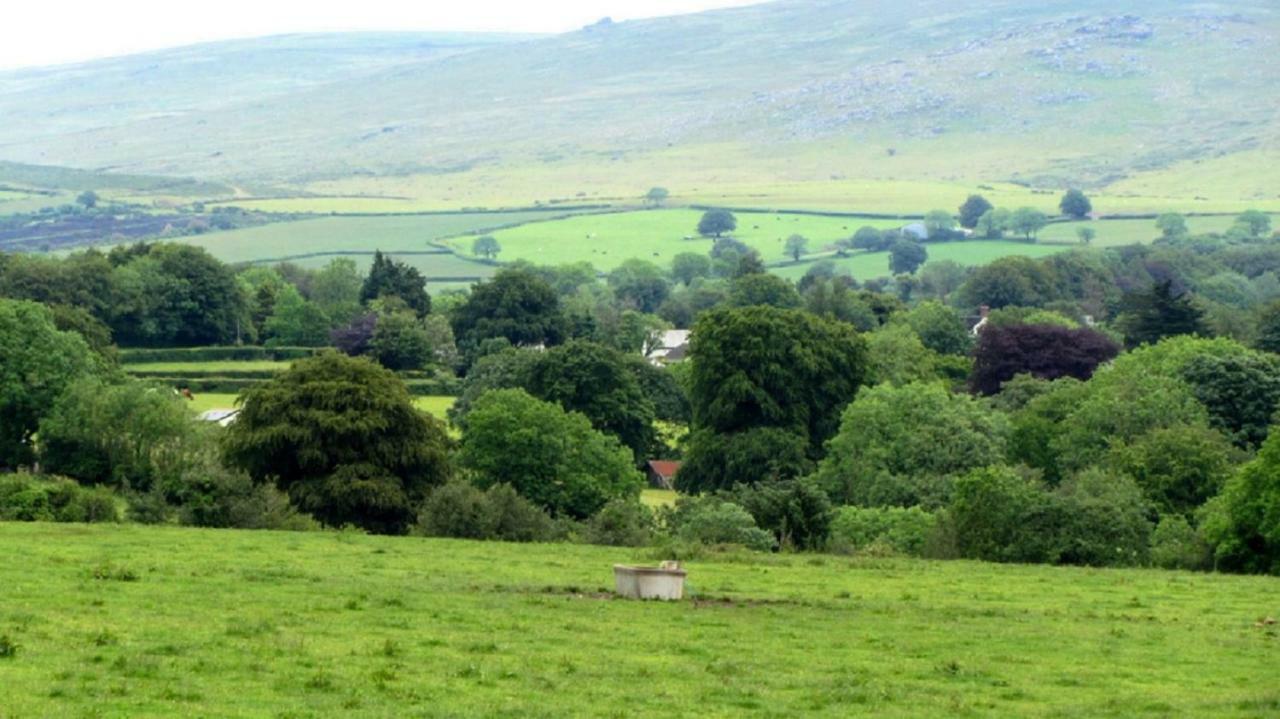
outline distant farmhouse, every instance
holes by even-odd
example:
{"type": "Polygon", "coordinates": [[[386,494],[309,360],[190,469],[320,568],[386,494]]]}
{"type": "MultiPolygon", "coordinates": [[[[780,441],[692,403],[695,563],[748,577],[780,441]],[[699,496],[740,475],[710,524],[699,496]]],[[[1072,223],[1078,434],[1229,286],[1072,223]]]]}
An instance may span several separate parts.
{"type": "Polygon", "coordinates": [[[680,461],[650,460],[647,464],[646,473],[649,486],[654,489],[674,490],[674,478],[682,465],[680,461]]]}
{"type": "Polygon", "coordinates": [[[687,354],[691,332],[687,330],[669,330],[655,333],[650,344],[650,348],[646,354],[646,358],[652,365],[659,366],[679,362],[684,360],[687,354]]]}

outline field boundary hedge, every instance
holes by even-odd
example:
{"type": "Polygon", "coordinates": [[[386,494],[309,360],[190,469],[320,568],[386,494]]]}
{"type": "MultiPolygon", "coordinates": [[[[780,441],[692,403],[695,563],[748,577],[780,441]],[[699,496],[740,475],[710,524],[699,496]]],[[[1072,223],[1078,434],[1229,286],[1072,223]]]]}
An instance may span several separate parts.
{"type": "Polygon", "coordinates": [[[120,350],[120,361],[124,364],[140,364],[170,362],[254,361],[288,361],[310,357],[326,348],[294,347],[229,346],[218,347],[166,348],[128,348],[120,350]]]}

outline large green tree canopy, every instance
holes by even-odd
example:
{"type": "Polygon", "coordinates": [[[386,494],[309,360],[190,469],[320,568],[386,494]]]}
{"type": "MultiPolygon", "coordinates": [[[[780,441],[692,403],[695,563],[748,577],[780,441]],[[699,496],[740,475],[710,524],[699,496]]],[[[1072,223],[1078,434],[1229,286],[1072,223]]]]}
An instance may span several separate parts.
{"type": "Polygon", "coordinates": [[[466,301],[453,310],[451,322],[459,348],[465,352],[474,353],[483,340],[503,337],[515,346],[557,345],[564,341],[568,333],[568,325],[555,290],[542,278],[531,270],[515,268],[501,270],[490,280],[475,285],[466,301]]]}
{"type": "Polygon", "coordinates": [[[851,326],[800,311],[761,306],[743,308],[719,309],[704,314],[693,330],[690,353],[693,363],[691,399],[694,425],[718,432],[729,432],[756,427],[770,426],[788,429],[806,437],[815,449],[836,431],[840,410],[854,398],[867,373],[866,343],[851,326]]]}
{"type": "Polygon", "coordinates": [[[244,392],[241,412],[226,434],[225,454],[229,465],[246,470],[256,482],[274,482],[297,506],[331,527],[351,523],[378,533],[401,533],[413,522],[416,508],[429,489],[444,482],[449,476],[448,450],[450,443],[443,424],[416,410],[402,380],[371,361],[330,352],[295,363],[288,371],[261,386],[244,392]]]}
{"type": "Polygon", "coordinates": [[[969,470],[1003,462],[1008,427],[1004,417],[981,402],[966,395],[953,393],[941,384],[921,382],[898,387],[883,385],[863,391],[844,413],[839,433],[829,442],[827,455],[820,466],[816,477],[832,497],[843,502],[867,506],[926,504],[936,506],[946,501],[952,478],[969,470]]]}
{"type": "Polygon", "coordinates": [[[75,380],[98,372],[100,363],[83,338],[77,334],[56,329],[51,311],[43,306],[29,301],[0,300],[0,467],[13,467],[29,463],[34,458],[30,439],[39,422],[66,388],[75,380]]]}
{"type": "Polygon", "coordinates": [[[644,394],[634,373],[629,369],[626,357],[619,351],[592,342],[575,341],[552,349],[538,356],[531,366],[525,387],[531,394],[544,400],[556,402],[566,410],[580,412],[590,420],[595,429],[613,435],[631,450],[638,463],[645,458],[653,438],[654,405],[644,394]]]}
{"type": "Polygon", "coordinates": [[[488,392],[476,401],[468,416],[468,425],[459,454],[459,462],[483,488],[507,482],[524,497],[557,515],[581,518],[591,516],[612,499],[637,497],[643,482],[629,451],[615,438],[593,429],[589,420],[580,413],[566,411],[557,404],[540,400],[519,389],[501,389],[488,392]]]}

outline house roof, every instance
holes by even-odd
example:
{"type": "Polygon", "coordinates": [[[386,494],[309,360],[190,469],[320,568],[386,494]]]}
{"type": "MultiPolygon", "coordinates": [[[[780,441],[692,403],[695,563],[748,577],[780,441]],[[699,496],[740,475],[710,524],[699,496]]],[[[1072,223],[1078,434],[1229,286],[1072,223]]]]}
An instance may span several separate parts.
{"type": "Polygon", "coordinates": [[[671,478],[676,474],[682,465],[681,461],[649,460],[648,465],[651,470],[663,478],[671,478]]]}

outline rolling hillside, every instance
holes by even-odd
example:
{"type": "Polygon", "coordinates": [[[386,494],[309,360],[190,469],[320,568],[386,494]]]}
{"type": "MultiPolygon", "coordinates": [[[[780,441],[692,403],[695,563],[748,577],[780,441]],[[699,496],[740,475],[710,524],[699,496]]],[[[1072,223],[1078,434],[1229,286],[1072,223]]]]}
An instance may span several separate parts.
{"type": "Polygon", "coordinates": [[[1265,59],[1280,52],[1280,10],[1265,0],[1186,4],[1163,0],[1136,0],[1121,8],[1102,0],[1002,0],[960,7],[948,0],[783,0],[757,6],[653,20],[602,24],[550,38],[341,35],[249,40],[47,70],[0,74],[0,159],[145,174],[175,175],[329,195],[403,197],[434,206],[509,206],[577,197],[631,197],[651,184],[667,184],[679,198],[706,198],[710,187],[728,199],[775,198],[795,206],[836,205],[869,182],[912,180],[962,183],[1008,181],[1046,187],[1076,184],[1124,195],[1248,202],[1277,200],[1280,123],[1272,105],[1280,86],[1280,69],[1265,59]]]}

